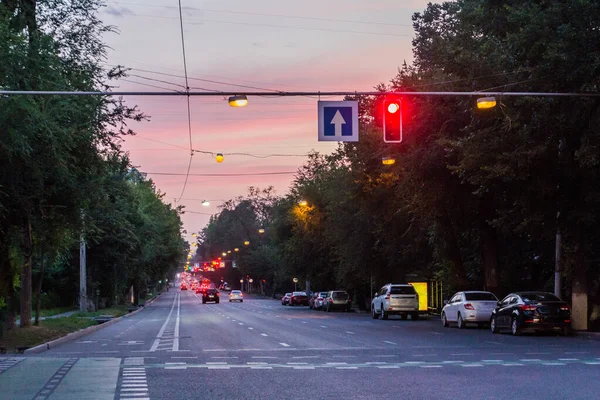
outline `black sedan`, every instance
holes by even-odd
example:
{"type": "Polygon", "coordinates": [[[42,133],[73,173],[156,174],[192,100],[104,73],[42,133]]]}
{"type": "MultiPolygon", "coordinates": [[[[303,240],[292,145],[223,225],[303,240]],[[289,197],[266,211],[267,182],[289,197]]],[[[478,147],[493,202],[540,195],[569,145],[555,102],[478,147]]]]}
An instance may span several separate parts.
{"type": "Polygon", "coordinates": [[[519,335],[526,331],[558,331],[565,336],[571,334],[571,322],[570,309],[569,305],[553,294],[548,292],[519,292],[510,294],[500,301],[492,313],[490,324],[491,329],[493,333],[497,333],[502,329],[510,330],[513,335],[519,335]]]}

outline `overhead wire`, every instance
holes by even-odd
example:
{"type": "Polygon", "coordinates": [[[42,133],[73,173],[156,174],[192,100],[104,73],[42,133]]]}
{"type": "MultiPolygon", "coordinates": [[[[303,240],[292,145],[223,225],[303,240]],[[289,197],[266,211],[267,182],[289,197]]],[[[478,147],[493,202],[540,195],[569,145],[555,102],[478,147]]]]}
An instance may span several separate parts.
{"type": "Polygon", "coordinates": [[[181,39],[182,50],[185,81],[185,85],[187,96],[186,95],[187,103],[188,129],[189,139],[189,146],[190,154],[188,166],[182,190],[180,195],[178,201],[182,198],[184,194],[186,189],[189,176],[194,153],[192,139],[191,109],[190,101],[188,76],[187,71],[187,64],[186,57],[185,42],[183,22],[181,0],[178,0],[179,14],[180,23],[181,39]]]}
{"type": "Polygon", "coordinates": [[[249,176],[260,176],[283,175],[292,175],[297,173],[297,171],[281,171],[269,172],[247,173],[185,173],[187,174],[179,173],[155,172],[144,171],[140,171],[149,175],[170,176],[189,176],[212,177],[226,177],[249,176]]]}

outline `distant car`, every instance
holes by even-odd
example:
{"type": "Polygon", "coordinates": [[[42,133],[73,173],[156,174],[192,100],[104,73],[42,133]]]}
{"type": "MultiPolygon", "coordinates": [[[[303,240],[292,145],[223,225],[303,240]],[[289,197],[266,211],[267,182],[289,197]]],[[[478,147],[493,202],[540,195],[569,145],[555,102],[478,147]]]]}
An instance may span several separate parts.
{"type": "Polygon", "coordinates": [[[184,283],[182,283],[180,289],[182,290],[186,290],[187,292],[188,288],[187,285],[184,283]]]}
{"type": "Polygon", "coordinates": [[[202,303],[204,304],[211,301],[216,303],[217,305],[219,302],[219,293],[217,289],[213,288],[202,289],[202,303]]]}
{"type": "Polygon", "coordinates": [[[493,311],[497,305],[498,299],[493,293],[485,291],[466,291],[456,293],[443,307],[441,315],[442,324],[445,328],[451,323],[456,323],[459,329],[465,328],[467,323],[475,323],[479,326],[489,323],[493,311]]]}
{"type": "Polygon", "coordinates": [[[243,293],[239,290],[232,290],[230,294],[229,295],[229,302],[237,301],[242,302],[243,302],[243,293]]]}
{"type": "Polygon", "coordinates": [[[349,295],[346,291],[337,290],[328,292],[327,296],[324,300],[322,307],[324,311],[330,312],[334,310],[351,311],[351,307],[352,301],[349,295]]]}
{"type": "Polygon", "coordinates": [[[412,321],[419,318],[419,297],[414,287],[409,284],[392,284],[390,283],[382,287],[374,296],[372,303],[372,316],[374,320],[380,317],[384,320],[388,319],[388,315],[400,315],[402,319],[406,319],[410,313],[412,321]]]}
{"type": "Polygon", "coordinates": [[[282,305],[288,305],[289,303],[290,298],[292,295],[292,293],[287,293],[281,298],[282,305]]]}
{"type": "Polygon", "coordinates": [[[320,292],[315,292],[317,293],[313,293],[313,294],[309,299],[309,309],[314,309],[315,307],[317,297],[318,299],[319,293],[320,292]]]}
{"type": "Polygon", "coordinates": [[[318,292],[315,301],[314,306],[313,306],[315,310],[319,310],[323,309],[323,307],[326,297],[327,299],[328,292],[318,292]]]}
{"type": "Polygon", "coordinates": [[[308,297],[306,293],[304,292],[293,292],[291,296],[290,295],[289,304],[290,306],[299,305],[304,305],[308,306],[308,297]]]}
{"type": "Polygon", "coordinates": [[[493,333],[497,333],[501,330],[505,329],[509,329],[513,335],[517,336],[526,331],[559,331],[566,336],[571,334],[571,315],[569,305],[553,294],[548,292],[520,292],[508,294],[501,302],[498,302],[497,307],[493,310],[490,321],[490,328],[493,333]]]}

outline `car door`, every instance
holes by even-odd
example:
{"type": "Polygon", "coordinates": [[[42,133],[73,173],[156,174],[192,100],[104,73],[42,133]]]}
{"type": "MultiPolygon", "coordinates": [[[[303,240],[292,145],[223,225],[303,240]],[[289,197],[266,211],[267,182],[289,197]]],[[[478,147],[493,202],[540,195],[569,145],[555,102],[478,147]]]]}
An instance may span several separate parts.
{"type": "Polygon", "coordinates": [[[457,310],[461,297],[461,293],[456,293],[451,299],[448,305],[450,305],[449,306],[447,310],[446,317],[448,321],[456,322],[457,320],[457,310]]]}
{"type": "Polygon", "coordinates": [[[502,328],[506,328],[510,327],[510,318],[512,310],[511,303],[514,304],[513,302],[516,301],[514,294],[510,294],[504,298],[501,303],[497,311],[496,316],[496,320],[497,326],[502,328]]]}
{"type": "Polygon", "coordinates": [[[385,293],[387,288],[383,287],[376,293],[376,295],[374,298],[373,305],[374,309],[378,311],[381,310],[381,304],[383,296],[382,293],[385,293]]]}

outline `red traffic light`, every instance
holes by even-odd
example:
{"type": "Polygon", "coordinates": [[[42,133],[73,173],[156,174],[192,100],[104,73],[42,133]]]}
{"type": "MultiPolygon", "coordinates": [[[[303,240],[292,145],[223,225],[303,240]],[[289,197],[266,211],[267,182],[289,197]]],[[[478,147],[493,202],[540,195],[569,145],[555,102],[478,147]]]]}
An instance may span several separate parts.
{"type": "Polygon", "coordinates": [[[399,111],[400,110],[400,106],[399,104],[395,102],[392,102],[388,104],[387,109],[388,113],[393,114],[399,111]]]}
{"type": "Polygon", "coordinates": [[[386,99],[384,102],[383,125],[383,138],[386,143],[402,143],[402,102],[398,99],[386,99]]]}

